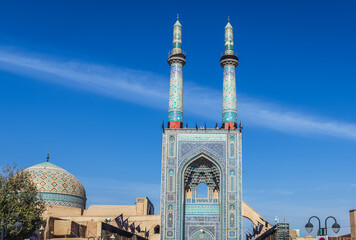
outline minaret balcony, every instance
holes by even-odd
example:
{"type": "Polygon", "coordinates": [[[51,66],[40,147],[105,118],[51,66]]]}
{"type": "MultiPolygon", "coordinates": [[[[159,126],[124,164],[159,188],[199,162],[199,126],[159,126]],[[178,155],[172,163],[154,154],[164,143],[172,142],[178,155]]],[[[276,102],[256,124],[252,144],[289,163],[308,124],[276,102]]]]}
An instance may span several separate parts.
{"type": "Polygon", "coordinates": [[[184,51],[183,52],[183,49],[181,53],[173,52],[172,50],[170,51],[169,51],[168,55],[168,59],[167,61],[170,66],[173,63],[179,63],[183,65],[183,67],[186,63],[186,55],[184,51]]]}

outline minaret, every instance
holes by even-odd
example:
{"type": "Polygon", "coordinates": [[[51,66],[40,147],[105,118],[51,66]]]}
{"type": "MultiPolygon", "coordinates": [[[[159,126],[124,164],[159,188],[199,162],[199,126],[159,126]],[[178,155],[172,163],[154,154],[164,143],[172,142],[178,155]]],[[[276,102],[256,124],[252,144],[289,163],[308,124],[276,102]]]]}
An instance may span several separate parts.
{"type": "Polygon", "coordinates": [[[236,129],[237,115],[237,111],[236,88],[235,69],[238,65],[238,59],[234,52],[233,35],[233,29],[230,23],[230,21],[228,18],[228,22],[225,28],[225,47],[224,54],[221,58],[220,63],[224,70],[223,75],[223,110],[222,112],[223,128],[228,129],[228,128],[232,129],[236,129]]]}
{"type": "Polygon", "coordinates": [[[171,67],[170,78],[169,106],[168,117],[168,128],[183,128],[183,71],[183,67],[186,63],[186,57],[182,50],[182,26],[179,21],[179,17],[177,15],[177,20],[174,25],[173,38],[173,45],[172,49],[169,54],[168,63],[171,67]]]}

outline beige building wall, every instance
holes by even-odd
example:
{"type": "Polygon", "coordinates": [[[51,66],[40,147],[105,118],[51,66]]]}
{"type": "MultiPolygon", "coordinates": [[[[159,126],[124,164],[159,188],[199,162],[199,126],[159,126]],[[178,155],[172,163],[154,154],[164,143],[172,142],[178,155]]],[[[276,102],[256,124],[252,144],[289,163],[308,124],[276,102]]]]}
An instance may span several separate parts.
{"type": "MultiPolygon", "coordinates": [[[[45,220],[45,230],[42,234],[45,239],[53,239],[60,240],[62,237],[67,239],[71,237],[76,239],[92,237],[98,238],[99,237],[110,234],[106,231],[102,231],[102,225],[108,217],[112,220],[106,224],[118,227],[114,219],[123,213],[124,220],[128,218],[129,225],[135,223],[136,228],[140,224],[141,232],[136,234],[143,236],[146,229],[150,235],[149,240],[156,240],[160,239],[160,215],[154,215],[154,207],[148,198],[137,198],[136,205],[92,205],[86,211],[78,208],[55,206],[47,206],[43,216],[45,220]]],[[[123,237],[115,235],[117,240],[127,239],[123,237]]]]}
{"type": "MultiPolygon", "coordinates": [[[[123,220],[128,219],[129,225],[134,222],[136,227],[140,225],[142,232],[138,234],[143,237],[145,229],[149,232],[149,240],[160,240],[160,231],[161,219],[160,215],[153,215],[154,211],[154,207],[148,198],[136,198],[136,205],[91,205],[88,209],[84,210],[78,208],[54,206],[46,206],[46,210],[43,216],[46,221],[45,233],[46,239],[50,239],[54,237],[59,240],[58,238],[65,235],[69,236],[72,232],[79,237],[95,237],[95,238],[108,234],[101,231],[103,222],[104,223],[107,218],[111,218],[111,222],[106,223],[117,228],[117,225],[114,219],[123,213],[123,220]]],[[[242,208],[242,216],[251,220],[256,225],[260,222],[266,221],[252,208],[243,201],[242,208]]],[[[265,225],[261,234],[272,227],[269,223],[267,228],[265,225]]],[[[296,240],[314,240],[316,239],[304,238],[292,238],[296,240]]]]}
{"type": "Polygon", "coordinates": [[[356,240],[356,209],[354,209],[349,211],[350,215],[350,226],[351,236],[351,240],[356,240]]]}
{"type": "Polygon", "coordinates": [[[103,217],[114,216],[119,216],[120,214],[127,215],[137,215],[137,210],[135,205],[91,205],[88,209],[83,211],[83,216],[94,216],[99,217],[99,216],[103,217]]]}
{"type": "Polygon", "coordinates": [[[267,228],[265,224],[267,222],[260,214],[246,203],[243,200],[242,205],[242,217],[249,219],[256,227],[259,223],[262,223],[264,226],[261,232],[258,236],[262,235],[265,232],[272,227],[272,225],[268,223],[267,228]]]}

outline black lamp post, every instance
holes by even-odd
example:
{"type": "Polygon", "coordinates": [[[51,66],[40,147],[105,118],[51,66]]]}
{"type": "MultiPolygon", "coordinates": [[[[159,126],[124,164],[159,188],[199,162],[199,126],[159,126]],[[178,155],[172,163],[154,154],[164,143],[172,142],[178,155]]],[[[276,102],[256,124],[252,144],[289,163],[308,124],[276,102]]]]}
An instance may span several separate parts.
{"type": "Polygon", "coordinates": [[[305,226],[306,231],[309,233],[311,233],[313,230],[313,224],[309,221],[313,218],[319,219],[318,220],[319,223],[318,236],[323,236],[327,235],[327,221],[329,218],[333,218],[335,222],[332,226],[332,230],[336,233],[338,233],[340,229],[340,225],[338,224],[336,219],[332,216],[327,217],[325,220],[325,227],[323,228],[321,227],[321,223],[320,219],[316,216],[313,216],[309,218],[308,222],[305,226]]]}
{"type": "Polygon", "coordinates": [[[22,230],[22,225],[19,220],[19,218],[15,215],[9,215],[6,220],[5,223],[4,227],[1,227],[1,218],[0,220],[1,236],[1,240],[4,240],[7,235],[7,228],[8,220],[13,217],[16,218],[17,221],[15,223],[12,227],[14,228],[17,234],[22,230]]]}

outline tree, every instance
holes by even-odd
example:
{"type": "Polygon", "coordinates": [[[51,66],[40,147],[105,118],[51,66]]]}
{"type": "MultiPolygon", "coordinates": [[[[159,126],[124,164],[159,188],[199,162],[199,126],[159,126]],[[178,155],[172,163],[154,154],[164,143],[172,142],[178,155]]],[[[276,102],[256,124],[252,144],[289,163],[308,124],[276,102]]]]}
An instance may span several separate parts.
{"type": "Polygon", "coordinates": [[[40,198],[35,184],[31,180],[27,171],[20,170],[15,164],[11,165],[7,165],[0,169],[0,217],[3,227],[8,216],[13,215],[18,216],[23,227],[20,233],[16,235],[15,231],[11,227],[17,220],[11,217],[8,222],[8,235],[7,239],[22,240],[30,237],[40,226],[42,222],[42,218],[41,217],[44,210],[44,205],[40,198]]]}

